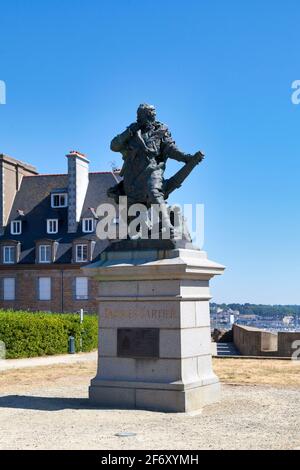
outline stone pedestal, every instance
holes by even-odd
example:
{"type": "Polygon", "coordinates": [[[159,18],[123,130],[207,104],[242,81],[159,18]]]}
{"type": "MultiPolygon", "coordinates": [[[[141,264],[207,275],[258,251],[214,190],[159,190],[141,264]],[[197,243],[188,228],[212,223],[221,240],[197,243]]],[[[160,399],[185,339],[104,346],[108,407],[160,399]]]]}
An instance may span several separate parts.
{"type": "Polygon", "coordinates": [[[223,266],[208,260],[205,252],[186,249],[175,249],[171,250],[161,250],[105,251],[100,261],[83,269],[85,274],[99,280],[99,355],[97,376],[91,381],[89,392],[90,400],[100,406],[119,408],[139,408],[153,410],[180,412],[187,412],[199,410],[206,404],[219,400],[219,381],[212,369],[209,304],[209,280],[215,275],[222,274],[224,270],[223,266]]]}

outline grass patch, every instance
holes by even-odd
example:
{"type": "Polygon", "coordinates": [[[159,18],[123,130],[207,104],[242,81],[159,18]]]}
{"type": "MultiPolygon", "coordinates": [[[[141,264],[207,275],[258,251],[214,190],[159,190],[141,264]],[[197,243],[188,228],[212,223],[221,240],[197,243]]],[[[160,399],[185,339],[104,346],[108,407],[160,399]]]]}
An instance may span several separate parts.
{"type": "Polygon", "coordinates": [[[236,359],[225,358],[227,359],[213,358],[213,365],[214,371],[222,382],[227,383],[257,385],[286,386],[293,386],[300,387],[300,361],[284,360],[236,359]]]}

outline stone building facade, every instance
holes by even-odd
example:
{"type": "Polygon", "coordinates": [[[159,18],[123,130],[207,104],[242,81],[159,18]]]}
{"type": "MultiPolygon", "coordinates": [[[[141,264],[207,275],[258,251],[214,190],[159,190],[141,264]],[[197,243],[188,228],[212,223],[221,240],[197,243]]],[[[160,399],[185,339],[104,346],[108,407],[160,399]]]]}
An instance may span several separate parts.
{"type": "Polygon", "coordinates": [[[118,180],[118,174],[109,172],[89,172],[89,162],[83,154],[73,151],[67,155],[68,169],[67,174],[39,174],[34,167],[5,155],[0,155],[0,308],[49,311],[54,312],[77,312],[82,308],[89,312],[96,312],[96,283],[83,275],[81,267],[99,259],[100,255],[107,243],[98,239],[95,232],[96,226],[96,209],[102,202],[107,202],[106,190],[118,180]]]}

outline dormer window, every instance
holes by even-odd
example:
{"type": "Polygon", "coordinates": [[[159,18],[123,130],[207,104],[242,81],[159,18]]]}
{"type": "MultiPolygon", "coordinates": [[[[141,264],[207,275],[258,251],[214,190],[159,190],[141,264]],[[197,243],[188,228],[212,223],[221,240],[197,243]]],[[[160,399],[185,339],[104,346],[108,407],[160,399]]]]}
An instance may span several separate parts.
{"type": "Polygon", "coordinates": [[[15,263],[16,257],[15,252],[16,254],[16,247],[14,246],[4,246],[3,249],[3,263],[6,264],[11,264],[15,263]]]}
{"type": "Polygon", "coordinates": [[[51,263],[52,252],[52,248],[51,245],[40,245],[39,248],[39,262],[42,263],[51,263]]]}
{"type": "Polygon", "coordinates": [[[47,222],[47,233],[50,234],[54,234],[58,233],[58,219],[48,219],[47,222]]]}
{"type": "Polygon", "coordinates": [[[13,240],[4,240],[0,242],[0,263],[6,265],[11,264],[15,264],[19,262],[21,251],[21,244],[19,241],[13,240]]]}
{"type": "Polygon", "coordinates": [[[11,234],[14,235],[18,235],[22,233],[22,222],[21,220],[11,221],[11,234]]]}
{"type": "Polygon", "coordinates": [[[76,247],[76,262],[87,262],[88,260],[88,245],[86,244],[77,244],[76,247]]]}
{"type": "Polygon", "coordinates": [[[87,238],[80,237],[74,240],[73,239],[72,248],[72,262],[75,263],[84,263],[92,261],[93,259],[96,242],[95,240],[91,240],[87,238]]]}
{"type": "Polygon", "coordinates": [[[82,231],[85,233],[90,233],[94,231],[94,219],[92,218],[84,218],[82,221],[82,231]]]}
{"type": "Polygon", "coordinates": [[[55,194],[51,194],[51,207],[54,208],[60,208],[67,207],[67,194],[65,193],[53,193],[55,194]]]}
{"type": "Polygon", "coordinates": [[[42,263],[46,264],[55,263],[58,247],[59,246],[58,242],[52,239],[48,238],[46,238],[42,239],[36,240],[35,255],[35,259],[36,263],[42,263]]]}

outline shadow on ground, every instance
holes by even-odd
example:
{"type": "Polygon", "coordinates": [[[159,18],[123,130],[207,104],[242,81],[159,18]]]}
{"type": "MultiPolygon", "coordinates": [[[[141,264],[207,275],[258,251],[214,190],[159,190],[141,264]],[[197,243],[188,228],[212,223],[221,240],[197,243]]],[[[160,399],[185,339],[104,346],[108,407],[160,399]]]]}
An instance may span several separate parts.
{"type": "Polygon", "coordinates": [[[95,409],[95,407],[91,405],[88,399],[80,398],[71,398],[51,397],[47,397],[16,395],[9,395],[0,397],[0,408],[30,409],[34,410],[47,411],[56,411],[68,409],[95,409]]]}
{"type": "MultiPolygon", "coordinates": [[[[104,411],[131,410],[131,407],[116,407],[112,408],[91,403],[88,398],[73,398],[51,397],[46,397],[23,395],[8,395],[6,396],[0,396],[0,408],[22,409],[26,410],[49,411],[57,411],[70,409],[79,410],[100,410],[104,411]]],[[[143,408],[138,408],[134,410],[149,411],[143,408]]],[[[171,414],[173,412],[163,412],[159,410],[160,413],[171,414]]],[[[155,412],[157,410],[149,410],[155,412]]]]}

